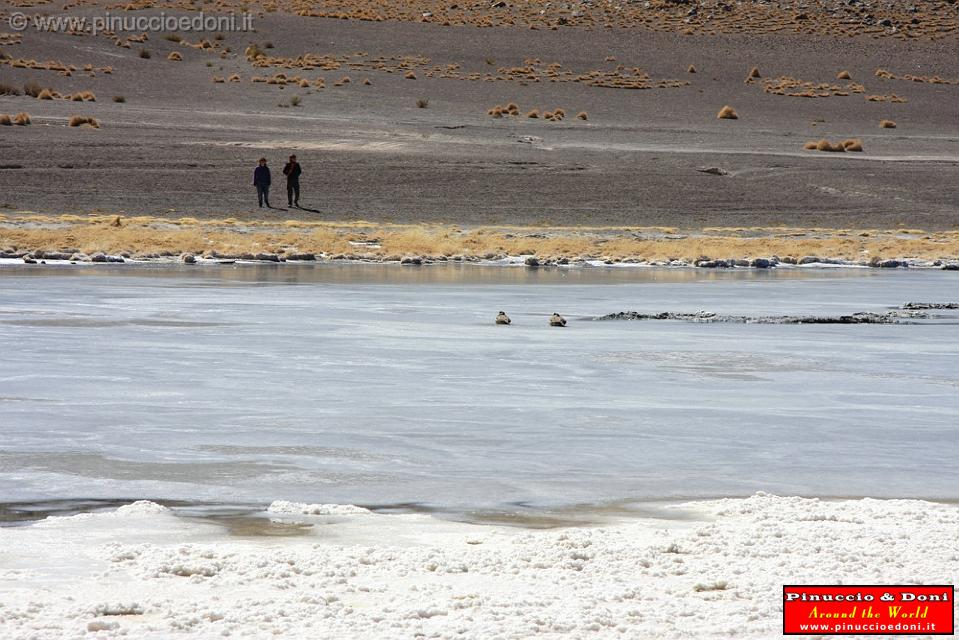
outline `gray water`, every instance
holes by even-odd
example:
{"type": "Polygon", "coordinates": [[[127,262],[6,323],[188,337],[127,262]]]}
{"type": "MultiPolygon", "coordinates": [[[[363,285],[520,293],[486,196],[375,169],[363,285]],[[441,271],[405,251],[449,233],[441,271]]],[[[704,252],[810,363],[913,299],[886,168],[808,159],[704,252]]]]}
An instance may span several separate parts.
{"type": "Polygon", "coordinates": [[[716,272],[645,269],[528,269],[520,267],[353,265],[235,265],[216,267],[0,267],[0,501],[142,498],[216,502],[266,502],[276,499],[380,505],[415,503],[452,511],[527,505],[555,506],[677,497],[742,496],[759,490],[800,495],[959,498],[959,311],[938,311],[933,319],[902,325],[772,325],[591,321],[586,318],[618,311],[710,311],[739,314],[882,312],[908,301],[957,301],[959,274],[934,271],[823,269],[716,272]],[[556,310],[571,320],[565,330],[547,327],[547,317],[556,310]],[[492,319],[501,308],[514,318],[510,327],[493,326],[492,319]]]}

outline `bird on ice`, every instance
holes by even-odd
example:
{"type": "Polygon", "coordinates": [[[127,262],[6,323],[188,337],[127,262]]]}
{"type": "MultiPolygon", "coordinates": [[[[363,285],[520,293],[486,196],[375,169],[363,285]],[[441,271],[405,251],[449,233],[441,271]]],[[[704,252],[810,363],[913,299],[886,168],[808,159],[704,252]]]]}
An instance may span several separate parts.
{"type": "Polygon", "coordinates": [[[549,322],[550,326],[561,327],[566,327],[566,320],[562,316],[555,312],[550,318],[549,322]]]}
{"type": "Polygon", "coordinates": [[[507,325],[511,324],[511,320],[505,312],[499,311],[495,319],[495,324],[500,325],[507,325]]]}

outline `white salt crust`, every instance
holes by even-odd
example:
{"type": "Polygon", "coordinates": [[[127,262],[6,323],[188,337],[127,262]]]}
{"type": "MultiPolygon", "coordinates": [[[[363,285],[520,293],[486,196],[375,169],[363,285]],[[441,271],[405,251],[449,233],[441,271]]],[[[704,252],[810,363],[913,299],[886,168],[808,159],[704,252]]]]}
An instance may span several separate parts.
{"type": "Polygon", "coordinates": [[[535,530],[451,523],[420,515],[381,515],[347,505],[308,505],[278,501],[269,506],[277,527],[298,527],[303,535],[230,537],[219,526],[178,517],[159,505],[140,501],[109,513],[50,519],[32,526],[0,529],[0,638],[48,640],[59,638],[267,638],[356,639],[441,638],[773,638],[781,636],[781,586],[790,583],[904,583],[955,584],[959,575],[959,510],[952,506],[912,500],[827,501],[760,494],[747,498],[697,502],[670,507],[681,519],[634,519],[594,528],[535,530]]]}

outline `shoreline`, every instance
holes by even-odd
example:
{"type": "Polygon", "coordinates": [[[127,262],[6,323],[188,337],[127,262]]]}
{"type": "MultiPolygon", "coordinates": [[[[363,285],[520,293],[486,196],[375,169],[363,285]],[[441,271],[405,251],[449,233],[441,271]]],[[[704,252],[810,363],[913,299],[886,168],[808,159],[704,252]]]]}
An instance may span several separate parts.
{"type": "Polygon", "coordinates": [[[716,228],[633,227],[477,226],[372,223],[364,221],[312,222],[297,220],[198,220],[194,218],[169,219],[110,215],[76,216],[32,216],[0,217],[0,264],[143,263],[225,264],[232,261],[264,263],[355,262],[412,265],[452,263],[538,267],[547,266],[638,266],[642,267],[761,268],[820,266],[896,268],[903,267],[959,270],[959,231],[928,232],[920,229],[833,229],[792,227],[716,228]]]}
{"type": "Polygon", "coordinates": [[[661,508],[671,518],[614,519],[594,526],[533,529],[445,521],[423,514],[382,515],[351,505],[274,502],[263,512],[271,519],[257,525],[237,521],[224,525],[178,517],[162,505],[142,500],[106,512],[51,518],[28,526],[0,528],[0,540],[16,554],[0,559],[0,591],[8,604],[0,610],[0,629],[8,638],[27,638],[40,631],[48,638],[65,638],[92,631],[104,638],[163,638],[175,634],[193,638],[279,634],[293,638],[460,636],[464,629],[505,638],[624,637],[770,637],[780,630],[782,584],[826,581],[840,583],[947,583],[959,567],[948,534],[959,521],[957,506],[905,499],[827,501],[759,492],[749,497],[679,502],[661,508]]]}

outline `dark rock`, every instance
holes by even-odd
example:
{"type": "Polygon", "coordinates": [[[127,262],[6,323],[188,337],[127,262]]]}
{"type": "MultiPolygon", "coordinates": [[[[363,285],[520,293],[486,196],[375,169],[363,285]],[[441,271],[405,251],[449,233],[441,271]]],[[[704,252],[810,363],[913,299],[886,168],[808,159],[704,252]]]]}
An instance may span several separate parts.
{"type": "Polygon", "coordinates": [[[952,264],[947,264],[942,266],[941,268],[942,270],[953,271],[959,271],[959,264],[954,263],[952,264]]]}
{"type": "Polygon", "coordinates": [[[196,264],[196,258],[193,254],[187,253],[181,254],[181,261],[186,264],[196,264]]]}
{"type": "Polygon", "coordinates": [[[772,264],[770,260],[765,258],[755,258],[750,262],[750,266],[755,268],[764,269],[769,268],[772,264]]]}
{"type": "Polygon", "coordinates": [[[400,262],[401,264],[406,265],[419,265],[423,264],[422,258],[418,256],[404,256],[400,262]]]}
{"type": "Polygon", "coordinates": [[[815,256],[805,256],[798,260],[799,265],[811,264],[815,263],[819,263],[823,262],[819,257],[815,256]]]}
{"type": "Polygon", "coordinates": [[[123,263],[125,259],[120,256],[107,255],[103,253],[97,253],[90,257],[91,262],[98,263],[123,263]]]}
{"type": "Polygon", "coordinates": [[[538,258],[534,256],[526,257],[525,265],[531,267],[536,267],[540,266],[540,262],[538,258]]]}

